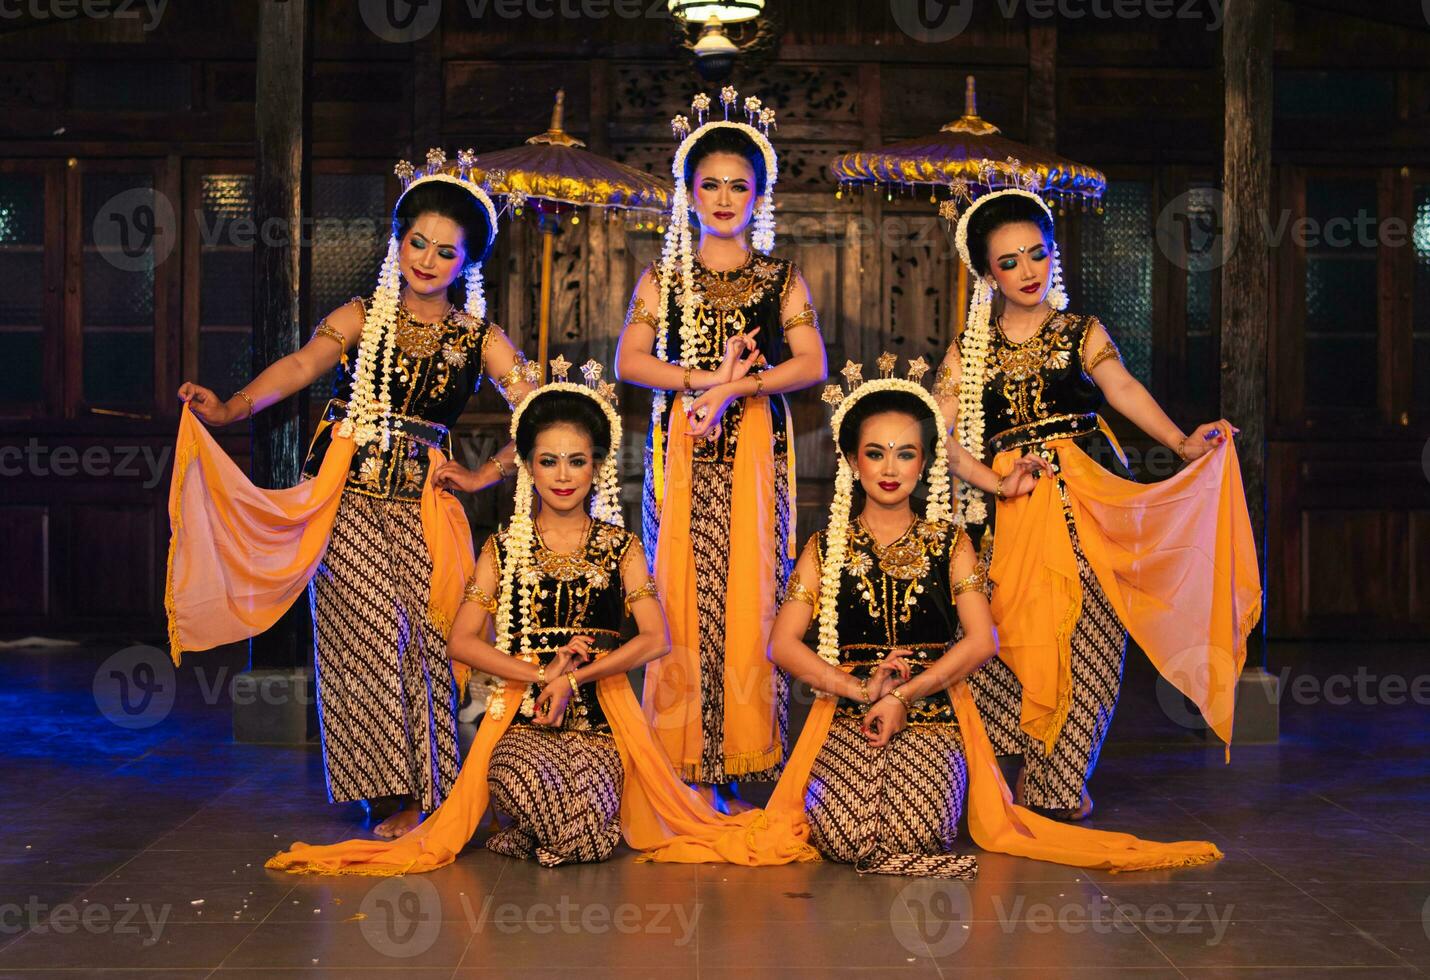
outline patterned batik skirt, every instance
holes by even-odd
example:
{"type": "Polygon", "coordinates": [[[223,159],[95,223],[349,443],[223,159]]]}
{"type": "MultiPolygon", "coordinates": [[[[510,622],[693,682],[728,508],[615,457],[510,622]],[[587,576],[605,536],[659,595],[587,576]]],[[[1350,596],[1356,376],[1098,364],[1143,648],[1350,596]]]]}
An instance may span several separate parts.
{"type": "Polygon", "coordinates": [[[614,739],[610,734],[545,728],[514,722],[494,747],[488,769],[488,783],[494,808],[512,818],[512,825],[488,838],[486,848],[507,856],[536,861],[548,867],[570,862],[599,862],[607,859],[621,840],[619,814],[624,769],[614,739]]]}
{"type": "Polygon", "coordinates": [[[1005,662],[995,656],[968,679],[994,751],[1001,755],[1022,755],[1024,766],[1024,804],[1047,809],[1077,809],[1081,804],[1083,791],[1094,770],[1117,704],[1128,637],[1083,553],[1075,528],[1069,523],[1083,596],[1082,609],[1071,636],[1071,702],[1068,715],[1050,753],[1021,727],[1022,685],[1005,662]]]}
{"type": "Polygon", "coordinates": [[[829,860],[853,864],[859,872],[967,879],[977,876],[976,856],[951,854],[967,786],[967,768],[957,727],[951,724],[913,724],[894,736],[884,748],[870,747],[855,719],[841,714],[833,719],[826,742],[813,763],[805,800],[811,843],[829,860]]]}
{"type": "Polygon", "coordinates": [[[432,566],[423,537],[419,503],[391,501],[345,491],[341,499],[327,551],[309,588],[315,635],[317,689],[325,771],[330,800],[340,802],[394,795],[410,795],[429,813],[445,798],[460,767],[455,717],[455,685],[443,635],[430,623],[427,612],[432,566]]]}
{"type": "MultiPolygon", "coordinates": [[[[724,671],[726,582],[732,571],[729,567],[733,464],[697,461],[693,463],[691,536],[696,567],[702,714],[702,755],[699,773],[682,775],[703,784],[725,783],[734,780],[772,781],[779,778],[782,763],[756,772],[742,772],[738,766],[727,766],[724,750],[724,671]]],[[[787,555],[787,540],[790,524],[786,457],[775,456],[776,564],[778,592],[776,606],[782,600],[792,564],[787,555]]],[[[643,518],[644,547],[651,563],[654,559],[659,528],[659,513],[655,505],[651,457],[647,450],[643,518]]],[[[788,753],[789,677],[775,670],[775,701],[781,759],[788,753]]]]}

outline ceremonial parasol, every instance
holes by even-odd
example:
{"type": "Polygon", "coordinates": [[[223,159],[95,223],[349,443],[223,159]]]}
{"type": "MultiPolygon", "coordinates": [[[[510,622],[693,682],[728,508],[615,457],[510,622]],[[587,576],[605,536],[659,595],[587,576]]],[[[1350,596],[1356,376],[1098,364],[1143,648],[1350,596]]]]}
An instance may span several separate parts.
{"type": "MultiPolygon", "coordinates": [[[[528,205],[538,212],[543,241],[537,359],[544,376],[549,344],[552,259],[556,226],[563,216],[581,207],[650,213],[651,228],[669,205],[671,189],[666,180],[583,149],[585,143],[563,131],[564,91],[556,92],[550,127],[546,132],[529,138],[522,146],[478,155],[474,175],[494,194],[505,196],[517,216],[528,205]]],[[[572,214],[571,223],[579,223],[579,216],[572,214]]]]}
{"type": "MultiPolygon", "coordinates": [[[[850,185],[873,184],[884,187],[891,198],[896,187],[930,186],[931,203],[935,203],[942,188],[975,197],[995,187],[1036,185],[1037,191],[1050,205],[1062,210],[1069,205],[1098,205],[1107,186],[1103,172],[1002,136],[998,127],[977,114],[975,81],[972,75],[966,77],[965,111],[963,117],[942,127],[939,133],[896,143],[885,147],[842,154],[831,162],[831,172],[840,185],[838,196],[850,185]]],[[[967,302],[967,271],[959,264],[956,309],[961,324],[967,302]]]]}

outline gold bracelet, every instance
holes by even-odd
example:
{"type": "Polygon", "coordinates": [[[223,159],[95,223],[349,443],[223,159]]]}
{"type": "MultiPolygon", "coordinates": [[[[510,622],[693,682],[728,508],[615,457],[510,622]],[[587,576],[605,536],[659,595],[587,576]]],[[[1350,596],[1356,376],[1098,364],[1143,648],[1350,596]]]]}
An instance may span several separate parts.
{"type": "Polygon", "coordinates": [[[247,403],[248,409],[248,413],[245,420],[253,418],[255,409],[253,399],[244,389],[240,389],[235,393],[235,397],[241,397],[247,403]]]}
{"type": "Polygon", "coordinates": [[[544,687],[547,683],[545,665],[538,662],[537,667],[537,683],[544,687]]]}
{"type": "Polygon", "coordinates": [[[498,470],[500,480],[504,480],[509,475],[499,457],[494,455],[489,460],[495,465],[498,470]]]}
{"type": "Polygon", "coordinates": [[[860,691],[860,699],[862,703],[867,705],[870,700],[867,682],[866,678],[859,679],[860,691]]]}
{"type": "Polygon", "coordinates": [[[910,711],[910,705],[908,700],[896,688],[891,690],[887,693],[897,699],[905,709],[906,713],[910,711]]]}
{"type": "Polygon", "coordinates": [[[763,389],[763,371],[755,374],[756,388],[752,396],[753,397],[757,397],[761,396],[763,389]]]}
{"type": "Polygon", "coordinates": [[[1188,436],[1183,436],[1178,445],[1176,451],[1180,459],[1187,462],[1187,458],[1185,452],[1185,447],[1188,436]]]}
{"type": "Polygon", "coordinates": [[[687,393],[692,393],[691,382],[693,366],[686,366],[683,371],[683,391],[687,393]]]}
{"type": "Polygon", "coordinates": [[[564,675],[568,680],[572,689],[573,696],[579,699],[580,695],[579,685],[575,677],[575,671],[569,671],[564,675]]]}
{"type": "Polygon", "coordinates": [[[998,477],[994,487],[992,491],[999,500],[1008,500],[1007,496],[1003,488],[1003,477],[998,477]]]}

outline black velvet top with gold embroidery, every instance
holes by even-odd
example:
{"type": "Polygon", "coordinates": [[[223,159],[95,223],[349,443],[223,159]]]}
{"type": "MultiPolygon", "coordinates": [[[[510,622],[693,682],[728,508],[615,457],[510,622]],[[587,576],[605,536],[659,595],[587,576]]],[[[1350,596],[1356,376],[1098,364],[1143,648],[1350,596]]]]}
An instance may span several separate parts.
{"type": "Polygon", "coordinates": [[[1096,414],[1104,404],[1103,394],[1087,372],[1085,356],[1088,337],[1099,321],[1093,316],[1062,312],[1052,314],[1028,340],[1015,345],[995,323],[990,329],[990,346],[983,395],[985,429],[992,455],[1007,449],[1033,449],[1052,438],[1069,437],[1106,468],[1127,475],[1106,437],[1098,430],[1096,414]]]}
{"type": "MultiPolygon", "coordinates": [[[[731,336],[761,328],[755,340],[768,367],[780,363],[783,347],[781,313],[786,296],[799,279],[796,267],[788,260],[768,257],[752,251],[744,265],[729,271],[712,271],[696,258],[694,262],[694,287],[701,300],[697,315],[699,335],[694,367],[701,370],[717,370],[722,362],[726,344],[731,336]]],[[[694,446],[694,460],[733,463],[743,411],[743,403],[737,400],[730,405],[723,418],[721,436],[716,440],[699,440],[694,446]]],[[[682,362],[681,308],[674,289],[668,303],[667,358],[672,364],[682,362]]],[[[772,397],[770,404],[776,456],[786,453],[784,400],[772,397]]]]}
{"type": "MultiPolygon", "coordinates": [[[[851,523],[845,567],[840,578],[838,628],[841,664],[853,665],[852,676],[868,679],[880,661],[893,649],[906,649],[914,653],[909,663],[915,676],[942,657],[947,647],[955,641],[958,623],[953,600],[951,562],[959,534],[949,522],[917,519],[898,540],[882,548],[859,520],[851,523]]],[[[955,718],[947,692],[941,691],[913,702],[907,720],[912,723],[954,724],[955,718]]],[[[841,698],[836,713],[861,719],[867,708],[864,704],[841,698]]],[[[827,531],[820,531],[815,540],[821,567],[826,549],[827,531]]]]}
{"type": "MultiPolygon", "coordinates": [[[[611,651],[620,645],[625,614],[625,592],[621,566],[636,536],[620,527],[593,519],[581,549],[569,555],[548,550],[537,533],[535,563],[541,574],[532,596],[530,648],[543,664],[550,664],[561,647],[578,635],[591,636],[597,651],[611,651]]],[[[573,698],[568,704],[561,728],[609,734],[610,727],[599,704],[595,682],[580,685],[580,702],[573,698]]],[[[495,538],[498,566],[505,556],[507,533],[504,529],[495,538]]],[[[512,619],[514,632],[521,620],[513,595],[512,619]]],[[[532,723],[520,711],[512,723],[532,723]]]]}
{"type": "MultiPolygon", "coordinates": [[[[386,453],[375,442],[359,448],[353,458],[346,490],[376,497],[412,501],[420,500],[428,469],[427,447],[434,446],[450,453],[448,430],[457,420],[483,377],[486,343],[493,334],[488,324],[454,308],[440,324],[426,324],[416,319],[405,307],[399,304],[395,327],[395,359],[391,371],[390,394],[394,414],[403,417],[386,453]]],[[[349,350],[338,367],[332,397],[310,447],[303,471],[305,477],[315,475],[331,442],[333,426],[344,418],[354,382],[356,351],[349,350]]],[[[372,300],[356,298],[363,302],[365,315],[370,311],[372,300]]]]}

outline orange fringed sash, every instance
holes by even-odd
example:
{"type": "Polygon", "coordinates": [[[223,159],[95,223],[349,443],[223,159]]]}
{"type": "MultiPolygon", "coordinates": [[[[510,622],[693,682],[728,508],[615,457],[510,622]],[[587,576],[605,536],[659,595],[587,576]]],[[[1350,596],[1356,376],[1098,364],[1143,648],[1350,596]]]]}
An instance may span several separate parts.
{"type": "MultiPolygon", "coordinates": [[[[959,681],[948,689],[959,723],[969,774],[967,817],[972,840],[982,849],[1066,865],[1121,871],[1196,865],[1220,859],[1222,852],[1211,842],[1195,841],[1159,843],[1124,834],[1059,823],[1014,804],[966,682],[959,681]]],[[[644,860],[683,863],[714,861],[757,866],[819,859],[808,842],[809,829],[805,811],[805,795],[812,766],[828,736],[836,708],[834,699],[819,698],[812,706],[800,736],[766,809],[740,814],[732,825],[657,841],[653,846],[644,846],[644,860]]]]}
{"type": "MultiPolygon", "coordinates": [[[[266,490],[254,486],[186,405],[181,416],[169,500],[171,530],[165,598],[172,658],[177,665],[184,650],[199,651],[251,637],[271,627],[304,590],[325,553],[355,448],[352,439],[335,435],[316,476],[284,490],[266,490]]],[[[459,500],[433,487],[430,476],[446,456],[429,448],[429,477],[420,504],[424,540],[433,564],[428,614],[445,636],[461,602],[463,586],[475,567],[470,528],[459,500]]],[[[465,682],[465,667],[456,664],[459,684],[465,682]]]]}
{"type": "MultiPolygon", "coordinates": [[[[1106,471],[1070,440],[1054,440],[1059,465],[1083,553],[1122,623],[1164,677],[1199,706],[1205,720],[1230,749],[1236,684],[1246,657],[1246,637],[1261,615],[1260,575],[1235,448],[1229,441],[1162,482],[1147,485],[1121,479],[1106,471]]],[[[1056,484],[1048,479],[1026,497],[999,503],[990,578],[996,583],[991,609],[999,631],[1001,655],[1023,686],[1022,728],[1051,750],[1066,717],[1071,692],[1070,639],[1083,602],[1075,558],[1056,484]]],[[[993,470],[1008,474],[1018,454],[1009,450],[995,457],[993,470]]]]}
{"type": "MultiPolygon", "coordinates": [[[[621,808],[622,833],[630,847],[645,852],[639,860],[679,863],[725,862],[757,867],[821,860],[811,844],[803,800],[812,766],[826,739],[834,713],[834,700],[817,700],[767,808],[729,816],[718,813],[679,780],[649,728],[624,675],[616,675],[597,682],[598,697],[612,728],[625,771],[621,808]]],[[[968,818],[973,841],[984,849],[1063,864],[1120,871],[1195,865],[1219,859],[1222,852],[1209,842],[1188,841],[1165,844],[1051,821],[1013,804],[967,686],[962,681],[950,689],[967,753],[969,777],[968,818]]],[[[267,868],[291,872],[388,876],[435,870],[452,862],[474,834],[490,799],[487,778],[492,751],[511,723],[514,710],[498,720],[486,715],[451,792],[438,810],[414,830],[394,841],[354,840],[319,847],[300,843],[268,860],[267,868]]],[[[506,704],[519,705],[523,692],[507,691],[506,704]]]]}
{"type": "MultiPolygon", "coordinates": [[[[733,775],[767,769],[781,760],[774,700],[774,669],[766,655],[767,636],[774,619],[777,585],[773,434],[768,398],[746,398],[732,477],[732,502],[729,537],[731,574],[725,595],[724,720],[724,753],[726,770],[733,775]]],[[[642,707],[667,755],[685,780],[701,779],[702,728],[695,560],[690,528],[693,487],[693,441],[687,434],[687,421],[678,403],[672,408],[654,578],[666,607],[672,645],[670,654],[647,665],[642,707]]]]}
{"type": "MultiPolygon", "coordinates": [[[[748,841],[746,829],[757,820],[758,810],[731,817],[716,812],[678,778],[649,728],[624,673],[597,681],[597,695],[612,729],[625,772],[621,806],[622,829],[629,845],[640,850],[667,847],[665,860],[730,860],[743,856],[743,863],[779,864],[794,860],[819,860],[816,852],[801,840],[776,835],[748,841]],[[730,858],[722,857],[722,842],[729,842],[730,858]]],[[[489,801],[488,770],[493,749],[512,722],[515,711],[509,709],[500,720],[485,716],[450,794],[436,812],[416,828],[396,841],[354,840],[319,847],[300,843],[268,860],[266,867],[290,872],[387,876],[435,870],[452,862],[475,833],[489,801]]],[[[507,690],[503,699],[509,707],[520,703],[525,690],[507,690]]]]}

